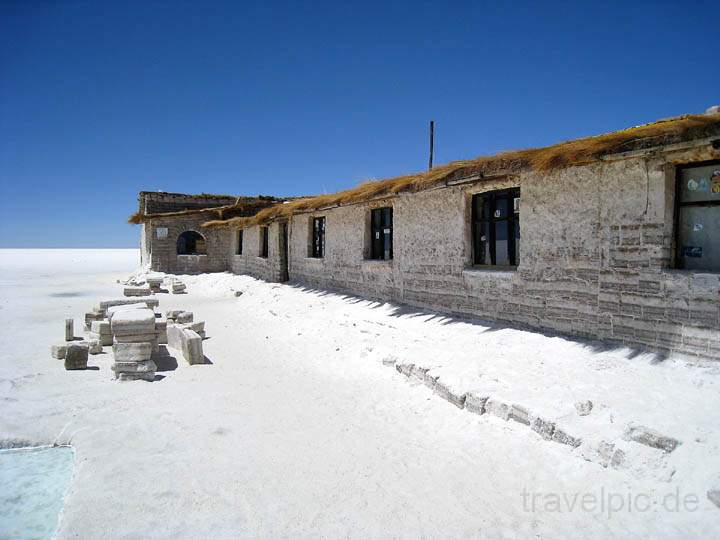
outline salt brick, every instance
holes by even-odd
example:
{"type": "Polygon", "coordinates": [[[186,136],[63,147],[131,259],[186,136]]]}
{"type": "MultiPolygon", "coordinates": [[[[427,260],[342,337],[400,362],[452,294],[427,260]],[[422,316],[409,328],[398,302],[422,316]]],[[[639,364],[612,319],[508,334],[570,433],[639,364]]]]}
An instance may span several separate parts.
{"type": "Polygon", "coordinates": [[[204,329],[205,323],[204,321],[197,321],[199,322],[181,323],[179,325],[185,329],[191,330],[197,333],[204,332],[205,328],[204,329]]]}
{"type": "Polygon", "coordinates": [[[113,351],[115,362],[134,362],[150,360],[152,352],[152,344],[149,342],[144,342],[140,343],[115,343],[113,346],[113,351]]]}
{"type": "Polygon", "coordinates": [[[123,292],[124,296],[130,297],[141,296],[145,296],[151,294],[151,289],[148,287],[144,287],[130,286],[124,288],[123,292]]]}
{"type": "Polygon", "coordinates": [[[74,320],[72,319],[66,319],[65,322],[65,340],[68,341],[72,341],[74,338],[74,320]]]}
{"type": "Polygon", "coordinates": [[[438,379],[434,387],[434,392],[439,396],[461,409],[464,408],[466,397],[465,393],[460,394],[449,386],[438,379]]]}
{"type": "Polygon", "coordinates": [[[67,349],[65,355],[65,361],[64,365],[66,370],[74,370],[85,369],[87,368],[88,354],[88,347],[72,343],[67,346],[67,349]]]}
{"type": "Polygon", "coordinates": [[[111,323],[106,320],[102,320],[98,321],[93,321],[91,325],[91,332],[102,335],[105,334],[112,334],[111,327],[111,323]]]}
{"type": "Polygon", "coordinates": [[[146,381],[154,381],[155,377],[155,372],[121,372],[116,374],[116,379],[123,381],[145,380],[146,381]]]}
{"type": "Polygon", "coordinates": [[[184,338],[182,351],[186,361],[190,364],[203,364],[205,361],[202,346],[202,338],[196,333],[190,330],[183,330],[184,338]]]}
{"type": "Polygon", "coordinates": [[[152,310],[146,308],[144,309],[131,309],[114,313],[111,325],[113,335],[130,335],[154,333],[155,329],[155,315],[152,310]]]}
{"type": "Polygon", "coordinates": [[[496,398],[490,397],[487,401],[485,405],[485,411],[490,414],[498,417],[504,420],[508,420],[510,416],[510,412],[511,408],[508,404],[502,402],[496,398]]]}
{"type": "Polygon", "coordinates": [[[192,323],[193,321],[193,312],[183,311],[177,314],[176,321],[181,324],[188,323],[192,323]]]}
{"type": "Polygon", "coordinates": [[[115,362],[111,368],[115,373],[145,373],[152,372],[153,374],[157,371],[157,366],[154,361],[150,360],[145,361],[131,362],[129,361],[115,362]]]}
{"type": "Polygon", "coordinates": [[[159,301],[157,298],[149,297],[139,297],[137,298],[130,298],[114,299],[102,301],[96,306],[95,310],[102,313],[106,312],[111,307],[119,305],[125,305],[142,302],[146,304],[148,308],[155,308],[159,306],[159,301]]]}
{"type": "Polygon", "coordinates": [[[108,308],[106,314],[107,318],[111,321],[114,314],[120,311],[138,309],[149,309],[144,302],[139,302],[137,303],[127,304],[123,305],[115,306],[108,308]]]}
{"type": "Polygon", "coordinates": [[[478,394],[471,392],[466,393],[465,408],[469,411],[481,415],[485,413],[485,405],[488,399],[487,395],[478,394]]]}

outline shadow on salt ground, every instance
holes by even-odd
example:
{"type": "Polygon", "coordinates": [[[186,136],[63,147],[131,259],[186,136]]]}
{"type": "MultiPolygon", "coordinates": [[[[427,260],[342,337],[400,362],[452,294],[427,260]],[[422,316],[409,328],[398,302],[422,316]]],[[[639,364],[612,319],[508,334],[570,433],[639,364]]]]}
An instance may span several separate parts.
{"type": "MultiPolygon", "coordinates": [[[[176,370],[178,367],[178,361],[177,357],[173,355],[166,345],[160,345],[158,352],[152,355],[152,359],[155,363],[157,367],[156,372],[167,372],[176,370]]],[[[213,365],[213,362],[204,354],[202,363],[198,363],[193,365],[213,365]]]]}
{"type": "Polygon", "coordinates": [[[88,291],[71,291],[69,292],[51,293],[47,295],[48,297],[59,298],[68,298],[83,297],[87,297],[92,295],[92,293],[88,291]]]}
{"type": "Polygon", "coordinates": [[[158,352],[152,355],[152,359],[155,363],[157,367],[156,372],[163,372],[174,371],[178,366],[178,362],[176,358],[172,356],[166,346],[161,345],[158,352]]]}
{"type": "Polygon", "coordinates": [[[299,283],[290,283],[286,285],[294,289],[320,297],[327,297],[338,298],[349,304],[364,304],[373,309],[384,307],[389,308],[388,315],[392,317],[405,318],[423,318],[424,322],[435,322],[443,325],[464,324],[476,326],[481,333],[497,332],[509,329],[527,331],[550,338],[560,338],[580,345],[594,353],[602,353],[623,350],[627,359],[634,359],[644,354],[653,354],[651,365],[661,364],[670,357],[669,351],[657,350],[630,345],[614,340],[585,339],[562,332],[538,328],[518,323],[490,321],[462,313],[444,313],[398,303],[394,303],[361,297],[338,290],[317,288],[299,283]]]}

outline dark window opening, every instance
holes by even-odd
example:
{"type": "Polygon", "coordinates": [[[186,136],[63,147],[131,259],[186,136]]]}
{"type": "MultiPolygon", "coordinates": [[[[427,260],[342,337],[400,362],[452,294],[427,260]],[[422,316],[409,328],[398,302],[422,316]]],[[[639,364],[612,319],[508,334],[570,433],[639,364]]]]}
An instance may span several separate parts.
{"type": "Polygon", "coordinates": [[[325,251],[325,217],[317,217],[313,218],[312,233],[312,257],[317,258],[323,258],[325,251]]]}
{"type": "Polygon", "coordinates": [[[206,246],[204,237],[195,231],[187,231],[180,234],[177,241],[177,255],[206,254],[206,246]]]}
{"type": "Polygon", "coordinates": [[[260,252],[259,256],[264,258],[268,258],[268,243],[269,231],[268,227],[260,227],[260,252]]]}
{"type": "Polygon", "coordinates": [[[698,163],[678,168],[677,173],[675,232],[676,238],[676,268],[720,272],[720,160],[698,163]]]}
{"type": "Polygon", "coordinates": [[[385,207],[371,210],[371,259],[385,260],[389,260],[393,258],[393,207],[385,207]]]}
{"type": "Polygon", "coordinates": [[[238,255],[242,255],[243,251],[243,230],[239,230],[238,232],[237,239],[237,243],[236,254],[238,255]]]}
{"type": "Polygon", "coordinates": [[[517,266],[519,262],[520,232],[519,214],[520,188],[510,189],[477,194],[472,197],[472,224],[473,264],[478,265],[507,266],[517,266]]]}

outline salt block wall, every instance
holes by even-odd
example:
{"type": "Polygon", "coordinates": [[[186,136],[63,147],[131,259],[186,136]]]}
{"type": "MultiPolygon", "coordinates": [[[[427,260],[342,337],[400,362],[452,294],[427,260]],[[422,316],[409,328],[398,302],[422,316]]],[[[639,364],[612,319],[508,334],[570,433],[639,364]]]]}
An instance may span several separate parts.
{"type": "MultiPolygon", "coordinates": [[[[630,158],[559,170],[546,174],[527,172],[497,180],[453,186],[294,216],[289,221],[289,279],[311,287],[340,290],[372,298],[592,338],[603,338],[665,350],[674,350],[720,358],[720,275],[673,269],[675,165],[718,158],[718,151],[707,149],[660,154],[647,158],[630,158]],[[515,271],[473,267],[469,206],[474,193],[520,186],[520,263],[515,271]],[[393,206],[394,256],[393,261],[369,261],[370,209],[393,206]],[[326,217],[325,258],[310,258],[312,217],[326,217]]],[[[260,226],[244,229],[243,254],[237,254],[237,230],[225,227],[201,228],[206,217],[183,216],[153,220],[144,224],[141,240],[143,256],[155,270],[179,273],[226,271],[247,274],[272,282],[283,279],[281,259],[281,223],[269,224],[268,258],[260,257],[260,226]],[[205,236],[208,255],[176,255],[177,237],[185,230],[194,230],[205,236]],[[167,227],[167,239],[157,238],[156,228],[167,227]]]]}
{"type": "Polygon", "coordinates": [[[149,240],[145,241],[149,248],[149,253],[145,256],[149,261],[152,270],[174,273],[194,273],[227,271],[230,266],[230,235],[227,230],[216,228],[203,228],[201,224],[207,221],[207,217],[189,215],[181,217],[154,219],[144,224],[149,240]],[[177,242],[179,235],[186,231],[194,231],[199,233],[205,238],[207,255],[177,255],[177,242]],[[158,239],[157,228],[167,228],[168,232],[167,237],[158,239]]]}
{"type": "Polygon", "coordinates": [[[237,254],[238,236],[238,230],[223,228],[213,229],[224,232],[230,243],[229,269],[234,273],[251,275],[263,280],[276,282],[281,280],[280,237],[281,231],[279,223],[270,223],[268,234],[268,258],[260,257],[260,227],[256,226],[245,229],[243,235],[243,254],[237,254]]]}
{"type": "MultiPolygon", "coordinates": [[[[379,261],[369,260],[369,215],[372,208],[392,205],[392,200],[376,201],[371,204],[349,206],[324,212],[294,216],[290,225],[290,278],[319,288],[328,287],[346,290],[371,297],[399,300],[401,296],[396,284],[401,282],[401,278],[395,275],[399,269],[396,265],[400,241],[396,235],[394,245],[396,261],[379,261]],[[310,258],[311,227],[312,218],[318,216],[326,216],[325,258],[320,259],[310,258]]],[[[394,218],[395,235],[398,230],[399,218],[396,214],[394,218]]]]}
{"type": "MultiPolygon", "coordinates": [[[[141,264],[150,266],[152,270],[176,273],[193,273],[223,271],[229,269],[228,244],[228,234],[218,230],[201,228],[201,225],[209,218],[205,217],[188,215],[169,218],[155,219],[143,223],[141,229],[141,264]],[[180,234],[186,231],[197,231],[206,239],[207,255],[177,255],[177,240],[180,234]],[[168,228],[167,237],[158,237],[157,228],[168,228]]],[[[170,212],[221,206],[234,203],[237,198],[229,196],[195,195],[161,192],[140,192],[138,200],[140,213],[147,214],[170,212]]]]}
{"type": "MultiPolygon", "coordinates": [[[[397,301],[416,306],[578,335],[720,358],[720,275],[672,269],[675,164],[714,157],[697,150],[651,159],[639,158],[600,163],[543,174],[527,173],[497,181],[405,194],[390,199],[294,216],[290,222],[290,279],[312,287],[337,289],[368,297],[397,301]],[[521,187],[521,224],[520,265],[514,271],[473,268],[470,229],[470,200],[474,193],[517,186],[521,187]],[[394,259],[390,261],[368,261],[370,209],[383,206],[394,207],[394,259]],[[311,219],[317,215],[326,217],[326,248],[323,260],[309,257],[311,219]]],[[[273,254],[278,224],[271,226],[270,258],[258,266],[252,258],[256,253],[247,253],[236,263],[233,258],[233,271],[270,279],[280,262],[273,254]]],[[[246,246],[257,245],[257,226],[246,230],[246,246]]]]}

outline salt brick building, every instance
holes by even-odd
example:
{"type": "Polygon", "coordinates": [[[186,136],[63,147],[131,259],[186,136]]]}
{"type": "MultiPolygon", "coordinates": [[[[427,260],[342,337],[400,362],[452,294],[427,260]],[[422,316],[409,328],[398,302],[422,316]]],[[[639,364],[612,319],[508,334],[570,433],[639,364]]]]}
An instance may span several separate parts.
{"type": "Polygon", "coordinates": [[[175,273],[231,271],[270,281],[286,281],[492,321],[720,359],[720,113],[683,116],[617,132],[551,146],[456,162],[422,173],[369,183],[335,194],[284,200],[272,197],[237,197],[141,192],[139,210],[130,220],[141,225],[142,261],[154,270],[175,273]]]}

